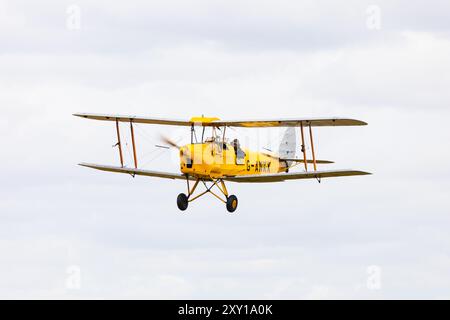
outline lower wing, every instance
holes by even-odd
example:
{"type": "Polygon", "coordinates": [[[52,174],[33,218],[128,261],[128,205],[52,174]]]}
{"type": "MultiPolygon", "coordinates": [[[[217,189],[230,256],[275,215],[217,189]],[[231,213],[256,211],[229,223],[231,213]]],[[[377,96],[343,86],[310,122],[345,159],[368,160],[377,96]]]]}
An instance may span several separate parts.
{"type": "MultiPolygon", "coordinates": [[[[92,164],[85,163],[81,163],[80,166],[86,167],[98,170],[110,172],[121,173],[129,174],[134,176],[137,175],[154,177],[172,179],[181,179],[186,180],[186,175],[182,174],[154,171],[139,169],[127,168],[112,166],[92,164]]],[[[189,177],[190,179],[194,179],[193,177],[189,177]]]]}
{"type": "MultiPolygon", "coordinates": [[[[352,170],[335,170],[333,171],[320,171],[304,172],[290,173],[268,174],[253,175],[231,176],[223,177],[223,180],[242,183],[252,183],[275,182],[279,182],[287,180],[308,179],[316,179],[334,177],[366,175],[372,174],[367,172],[352,170]]],[[[103,165],[83,163],[81,163],[80,166],[86,167],[102,171],[129,174],[134,176],[136,175],[172,179],[186,180],[186,175],[181,174],[146,170],[103,165]]],[[[189,180],[196,180],[194,176],[189,176],[189,180]]]]}
{"type": "Polygon", "coordinates": [[[364,175],[368,175],[372,173],[362,171],[350,170],[331,170],[329,171],[319,171],[305,172],[287,173],[271,174],[251,175],[247,175],[228,177],[224,177],[224,180],[235,182],[246,183],[280,182],[288,180],[307,179],[317,179],[335,177],[351,176],[364,175]]]}

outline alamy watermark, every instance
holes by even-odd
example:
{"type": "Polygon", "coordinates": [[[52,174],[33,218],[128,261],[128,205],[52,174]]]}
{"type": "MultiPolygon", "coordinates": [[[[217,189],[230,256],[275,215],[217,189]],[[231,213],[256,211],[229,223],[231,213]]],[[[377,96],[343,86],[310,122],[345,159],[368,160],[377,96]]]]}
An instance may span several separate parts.
{"type": "Polygon", "coordinates": [[[67,266],[66,273],[67,275],[65,285],[66,283],[66,288],[70,290],[77,290],[81,289],[81,270],[80,266],[76,265],[72,265],[68,267],[67,266]]]}
{"type": "Polygon", "coordinates": [[[382,19],[381,8],[377,5],[371,5],[367,7],[366,12],[366,27],[370,30],[377,31],[381,29],[382,25],[382,19]]]}
{"type": "Polygon", "coordinates": [[[382,270],[380,266],[374,265],[372,265],[367,267],[367,280],[366,284],[368,289],[371,290],[380,290],[382,287],[382,270]]]}
{"type": "Polygon", "coordinates": [[[71,31],[76,31],[81,29],[81,10],[80,6],[74,4],[67,7],[66,12],[66,28],[71,31]]]}

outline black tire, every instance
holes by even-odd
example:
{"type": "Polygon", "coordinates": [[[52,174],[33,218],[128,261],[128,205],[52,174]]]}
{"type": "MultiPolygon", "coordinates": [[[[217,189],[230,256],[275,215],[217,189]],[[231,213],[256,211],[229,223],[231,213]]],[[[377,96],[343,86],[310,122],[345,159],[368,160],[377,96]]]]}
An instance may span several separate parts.
{"type": "Polygon", "coordinates": [[[226,207],[228,211],[228,212],[233,213],[237,208],[238,204],[238,200],[236,196],[234,195],[230,195],[227,199],[226,207]]]}
{"type": "Polygon", "coordinates": [[[184,211],[188,208],[188,198],[186,194],[182,193],[178,195],[177,200],[177,205],[179,209],[179,210],[184,211]]]}

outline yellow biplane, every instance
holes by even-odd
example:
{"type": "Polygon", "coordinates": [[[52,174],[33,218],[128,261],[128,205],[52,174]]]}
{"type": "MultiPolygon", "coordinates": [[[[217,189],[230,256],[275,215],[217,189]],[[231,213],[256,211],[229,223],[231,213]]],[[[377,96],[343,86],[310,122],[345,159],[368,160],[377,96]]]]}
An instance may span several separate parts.
{"type": "Polygon", "coordinates": [[[82,166],[104,171],[129,174],[133,177],[137,175],[171,179],[187,180],[187,194],[182,193],[177,196],[177,207],[183,211],[187,209],[189,203],[208,193],[213,195],[225,204],[228,212],[235,212],[238,202],[237,196],[229,194],[224,181],[247,183],[278,182],[287,180],[302,179],[316,179],[320,182],[321,178],[363,175],[371,173],[354,170],[317,170],[317,164],[325,164],[333,162],[324,160],[317,160],[315,155],[312,128],[330,126],[355,126],[368,125],[364,122],[352,119],[334,118],[302,119],[253,120],[222,121],[218,118],[206,117],[194,117],[188,121],[129,116],[80,113],[73,116],[89,119],[115,122],[117,134],[120,162],[121,166],[113,166],[81,163],[82,166]],[[136,145],[133,124],[150,124],[176,126],[183,126],[190,129],[190,144],[180,146],[169,139],[163,138],[166,144],[165,148],[172,147],[179,149],[180,163],[180,173],[172,173],[139,169],[136,153],[136,145]],[[287,127],[286,131],[281,142],[278,154],[248,150],[241,147],[238,139],[228,141],[225,130],[230,127],[256,128],[269,127],[287,127]],[[119,123],[126,123],[130,125],[133,152],[134,168],[128,168],[124,166],[120,129],[119,123]],[[307,159],[304,131],[309,131],[309,136],[312,159],[307,159]],[[300,131],[300,150],[302,154],[302,158],[296,158],[296,128],[300,131]],[[304,163],[304,171],[290,173],[290,169],[300,163],[304,163]],[[194,196],[195,191],[200,183],[205,186],[205,191],[194,196]],[[212,191],[215,186],[225,198],[212,191]],[[202,130],[201,139],[197,138],[196,130],[202,130]],[[314,170],[309,170],[308,164],[312,164],[314,170]],[[210,132],[210,136],[205,137],[206,130],[210,132]]]}

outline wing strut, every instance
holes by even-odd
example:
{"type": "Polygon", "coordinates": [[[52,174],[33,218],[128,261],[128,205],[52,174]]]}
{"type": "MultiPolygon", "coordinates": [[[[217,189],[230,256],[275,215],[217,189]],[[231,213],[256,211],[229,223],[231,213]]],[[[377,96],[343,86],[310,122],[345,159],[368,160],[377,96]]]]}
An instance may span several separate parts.
{"type": "Polygon", "coordinates": [[[301,121],[300,125],[301,137],[302,142],[301,145],[301,150],[303,154],[305,170],[306,172],[308,171],[307,166],[306,148],[305,144],[304,137],[303,123],[301,121]]]}
{"type": "Polygon", "coordinates": [[[314,147],[312,131],[311,124],[309,124],[309,130],[310,136],[311,148],[313,160],[314,171],[317,171],[316,161],[314,147]]]}
{"type": "Polygon", "coordinates": [[[130,124],[131,134],[133,150],[134,159],[135,169],[139,168],[138,167],[136,151],[136,147],[135,140],[133,124],[132,119],[130,119],[130,124]]]}
{"type": "Polygon", "coordinates": [[[124,167],[124,163],[122,149],[120,134],[119,122],[117,118],[116,121],[116,126],[117,136],[118,140],[117,145],[119,149],[119,152],[121,165],[122,169],[124,167]]]}

